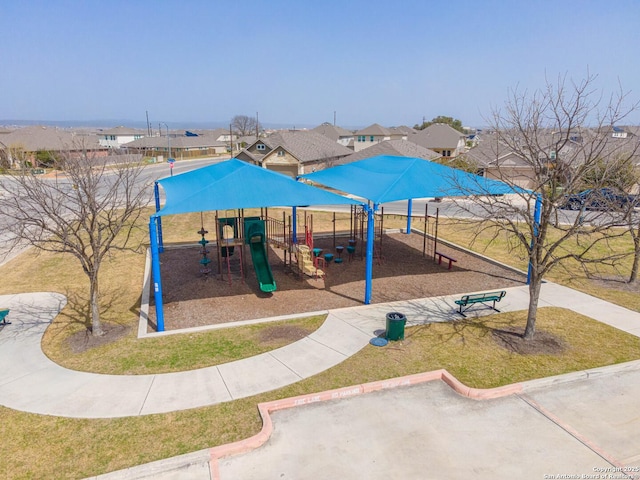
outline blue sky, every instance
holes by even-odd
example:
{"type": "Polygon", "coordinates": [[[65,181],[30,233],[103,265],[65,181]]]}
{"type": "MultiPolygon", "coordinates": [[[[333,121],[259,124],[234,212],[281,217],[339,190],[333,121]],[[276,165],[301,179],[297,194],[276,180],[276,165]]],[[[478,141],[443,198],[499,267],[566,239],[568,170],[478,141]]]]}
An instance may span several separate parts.
{"type": "Polygon", "coordinates": [[[258,115],[263,123],[291,126],[313,126],[326,121],[332,122],[335,110],[339,126],[358,127],[376,122],[387,126],[412,125],[439,115],[453,116],[472,126],[484,125],[493,107],[504,105],[510,88],[534,90],[544,86],[545,76],[554,80],[560,73],[581,80],[589,71],[598,75],[597,86],[607,92],[621,83],[634,99],[640,99],[640,63],[636,53],[640,40],[640,1],[462,1],[398,0],[394,1],[304,0],[154,0],[62,1],[3,0],[0,10],[0,119],[43,120],[129,119],[144,122],[147,110],[152,123],[227,122],[236,114],[258,115]]]}

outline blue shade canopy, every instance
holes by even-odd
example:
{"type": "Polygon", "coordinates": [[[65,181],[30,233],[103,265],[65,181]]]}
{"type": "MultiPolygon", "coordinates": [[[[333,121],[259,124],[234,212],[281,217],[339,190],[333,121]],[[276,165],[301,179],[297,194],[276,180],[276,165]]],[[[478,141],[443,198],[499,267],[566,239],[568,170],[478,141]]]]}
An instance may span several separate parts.
{"type": "Polygon", "coordinates": [[[388,156],[378,156],[305,175],[302,177],[317,183],[370,200],[376,204],[415,198],[505,194],[525,191],[499,181],[489,179],[419,158],[388,156]]]}
{"type": "Polygon", "coordinates": [[[153,216],[160,216],[203,211],[278,206],[282,207],[291,206],[350,204],[362,203],[296,181],[289,177],[236,159],[223,162],[159,180],[158,182],[164,189],[166,196],[165,206],[153,216]]]}

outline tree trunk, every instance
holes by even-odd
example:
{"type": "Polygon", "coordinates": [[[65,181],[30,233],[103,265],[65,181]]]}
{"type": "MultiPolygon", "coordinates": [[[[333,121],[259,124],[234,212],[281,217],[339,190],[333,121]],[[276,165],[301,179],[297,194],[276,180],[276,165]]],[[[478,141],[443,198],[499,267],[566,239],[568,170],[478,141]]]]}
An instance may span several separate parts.
{"type": "Polygon", "coordinates": [[[539,297],[541,288],[542,278],[536,274],[532,273],[529,288],[529,294],[530,298],[529,302],[527,318],[527,322],[524,334],[524,340],[530,340],[534,337],[539,297]]]}
{"type": "Polygon", "coordinates": [[[102,329],[100,318],[100,306],[99,302],[98,281],[98,277],[97,273],[93,273],[90,277],[90,305],[92,325],[92,336],[102,336],[104,333],[102,329]]]}
{"type": "Polygon", "coordinates": [[[634,243],[634,254],[631,272],[629,280],[629,283],[634,283],[638,278],[638,272],[640,265],[640,227],[639,225],[637,234],[633,237],[634,243]]]}

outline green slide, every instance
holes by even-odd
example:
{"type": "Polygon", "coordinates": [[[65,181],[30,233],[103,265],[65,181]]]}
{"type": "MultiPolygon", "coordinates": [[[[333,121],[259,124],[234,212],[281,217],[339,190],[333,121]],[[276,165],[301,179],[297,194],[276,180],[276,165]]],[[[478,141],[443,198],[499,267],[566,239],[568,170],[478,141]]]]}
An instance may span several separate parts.
{"type": "Polygon", "coordinates": [[[255,235],[251,237],[249,242],[252,260],[261,291],[266,292],[272,292],[276,290],[276,284],[269,264],[267,260],[266,247],[262,235],[255,235]]]}

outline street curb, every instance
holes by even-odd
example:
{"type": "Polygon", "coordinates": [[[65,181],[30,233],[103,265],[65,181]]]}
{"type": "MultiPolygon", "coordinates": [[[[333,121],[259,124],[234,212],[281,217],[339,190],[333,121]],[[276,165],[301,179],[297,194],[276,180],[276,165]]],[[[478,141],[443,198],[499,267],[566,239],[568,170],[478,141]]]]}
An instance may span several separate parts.
{"type": "Polygon", "coordinates": [[[436,380],[441,380],[460,395],[477,400],[485,400],[512,395],[523,391],[520,383],[489,389],[482,389],[472,388],[465,385],[444,369],[432,371],[335,389],[322,392],[287,398],[258,404],[258,409],[263,422],[263,426],[260,432],[250,438],[224,445],[214,447],[210,450],[211,456],[210,462],[211,476],[212,480],[220,480],[219,465],[219,460],[226,457],[242,454],[256,449],[266,443],[273,431],[273,424],[271,413],[281,410],[320,402],[343,399],[383,390],[420,384],[436,380]]]}
{"type": "Polygon", "coordinates": [[[293,397],[258,404],[258,409],[264,425],[260,432],[250,438],[219,446],[210,449],[210,467],[212,480],[220,480],[219,460],[226,457],[247,453],[258,448],[268,441],[273,431],[273,424],[271,413],[281,410],[320,402],[343,399],[392,388],[416,385],[436,380],[441,380],[458,394],[474,400],[481,401],[493,399],[530,392],[534,390],[577,381],[601,377],[621,372],[640,370],[640,360],[628,362],[533,380],[487,389],[468,387],[445,369],[438,370],[378,381],[293,397]]]}
{"type": "Polygon", "coordinates": [[[540,389],[568,383],[572,382],[597,378],[617,373],[640,370],[640,360],[633,361],[600,367],[548,377],[522,382],[522,392],[525,393],[540,389]]]}

